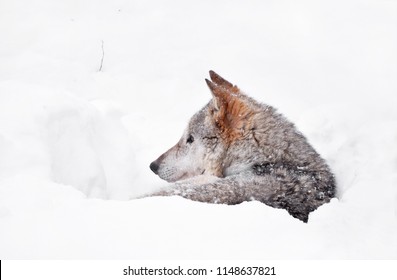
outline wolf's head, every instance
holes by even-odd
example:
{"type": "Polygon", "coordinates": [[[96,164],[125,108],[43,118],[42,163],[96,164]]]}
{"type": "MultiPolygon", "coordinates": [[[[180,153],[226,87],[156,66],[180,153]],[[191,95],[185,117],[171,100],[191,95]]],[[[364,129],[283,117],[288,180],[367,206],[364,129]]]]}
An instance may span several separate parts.
{"type": "Polygon", "coordinates": [[[206,106],[192,117],[179,142],[150,164],[150,169],[161,178],[169,182],[173,182],[189,178],[203,174],[224,177],[225,169],[228,167],[225,158],[230,144],[240,139],[246,138],[253,127],[253,118],[255,112],[252,100],[240,92],[238,88],[218,75],[214,72],[210,70],[210,75],[211,81],[206,79],[207,84],[212,92],[213,98],[206,106]]]}

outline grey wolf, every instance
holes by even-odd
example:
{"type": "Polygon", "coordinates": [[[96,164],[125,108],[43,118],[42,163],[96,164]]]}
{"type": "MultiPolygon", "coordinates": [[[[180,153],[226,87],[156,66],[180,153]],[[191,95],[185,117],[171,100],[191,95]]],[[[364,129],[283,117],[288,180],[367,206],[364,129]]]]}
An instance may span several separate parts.
{"type": "Polygon", "coordinates": [[[214,72],[210,71],[211,80],[205,79],[212,94],[212,100],[192,117],[179,142],[150,164],[150,169],[161,178],[169,182],[177,182],[170,187],[160,190],[148,196],[171,196],[176,195],[196,201],[211,203],[220,203],[232,205],[248,201],[256,200],[273,207],[285,209],[294,217],[304,222],[308,221],[309,214],[323,204],[328,202],[335,196],[336,188],[334,176],[326,163],[294,125],[269,105],[262,104],[242,93],[240,89],[214,72]]]}

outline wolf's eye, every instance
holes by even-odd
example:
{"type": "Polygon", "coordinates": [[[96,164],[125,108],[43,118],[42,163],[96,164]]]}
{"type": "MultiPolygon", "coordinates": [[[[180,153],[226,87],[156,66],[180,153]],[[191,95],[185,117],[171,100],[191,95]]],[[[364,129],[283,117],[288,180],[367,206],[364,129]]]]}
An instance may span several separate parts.
{"type": "Polygon", "coordinates": [[[187,137],[187,143],[189,143],[189,144],[194,142],[194,137],[192,135],[189,135],[188,139],[187,137]]]}

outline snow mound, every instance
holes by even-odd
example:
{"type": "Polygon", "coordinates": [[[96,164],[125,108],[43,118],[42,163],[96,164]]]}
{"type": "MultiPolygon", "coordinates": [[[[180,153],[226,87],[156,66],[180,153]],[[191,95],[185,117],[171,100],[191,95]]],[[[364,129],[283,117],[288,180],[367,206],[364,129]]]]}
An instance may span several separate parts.
{"type": "Polygon", "coordinates": [[[122,113],[118,108],[105,100],[98,100],[89,102],[62,91],[18,82],[1,82],[0,87],[0,151],[4,151],[0,160],[0,179],[12,175],[19,170],[35,169],[36,174],[43,176],[60,184],[71,185],[90,197],[128,199],[135,174],[134,170],[135,160],[129,136],[121,121],[122,113]]]}

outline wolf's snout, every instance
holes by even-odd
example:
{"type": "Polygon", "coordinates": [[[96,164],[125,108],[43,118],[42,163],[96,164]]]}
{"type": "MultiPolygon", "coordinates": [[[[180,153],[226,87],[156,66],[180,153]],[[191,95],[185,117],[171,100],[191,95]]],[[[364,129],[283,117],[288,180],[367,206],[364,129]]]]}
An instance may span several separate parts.
{"type": "Polygon", "coordinates": [[[156,174],[158,174],[159,164],[156,163],[156,161],[152,162],[150,165],[150,169],[156,174]]]}

